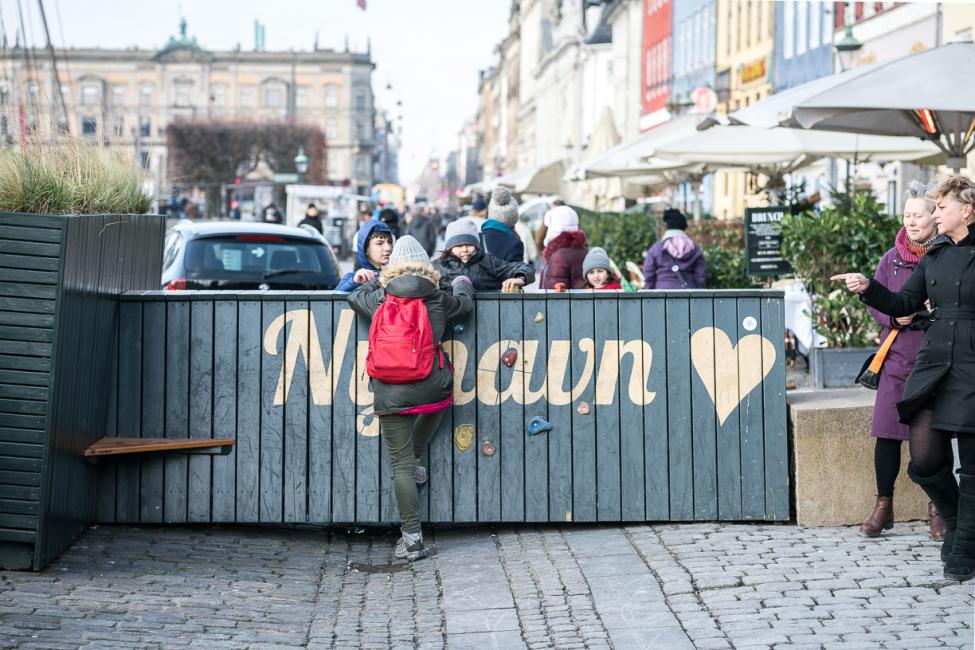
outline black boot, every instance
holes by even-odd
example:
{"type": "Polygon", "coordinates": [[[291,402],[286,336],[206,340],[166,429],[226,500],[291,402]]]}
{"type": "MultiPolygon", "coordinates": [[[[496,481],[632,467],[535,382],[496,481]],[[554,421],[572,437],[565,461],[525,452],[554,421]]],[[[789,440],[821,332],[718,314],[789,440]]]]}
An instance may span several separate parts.
{"type": "Polygon", "coordinates": [[[941,550],[941,558],[943,562],[947,562],[952,550],[955,537],[959,498],[959,489],[954,477],[951,464],[946,465],[933,475],[929,476],[921,476],[912,463],[908,463],[907,470],[909,477],[922,488],[936,508],[944,521],[945,531],[944,539],[941,550]]]}
{"type": "Polygon", "coordinates": [[[958,505],[955,535],[951,553],[945,565],[944,572],[945,579],[963,582],[975,577],[975,475],[960,474],[960,493],[958,505]]]}

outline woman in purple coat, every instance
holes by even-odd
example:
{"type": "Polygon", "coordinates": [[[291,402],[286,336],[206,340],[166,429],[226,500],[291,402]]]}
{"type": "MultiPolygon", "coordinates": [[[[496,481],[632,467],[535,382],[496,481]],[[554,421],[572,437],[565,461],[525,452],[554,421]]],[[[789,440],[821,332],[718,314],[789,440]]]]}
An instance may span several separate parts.
{"type": "Polygon", "coordinates": [[[666,226],[666,230],[661,240],[653,244],[646,253],[644,267],[644,289],[703,289],[707,287],[707,271],[706,262],[699,246],[686,234],[687,222],[686,217],[677,209],[671,208],[664,211],[662,219],[666,226]]]}
{"type": "MultiPolygon", "coordinates": [[[[881,340],[885,340],[893,328],[900,330],[889,351],[882,367],[876,397],[871,434],[876,440],[874,455],[877,490],[877,500],[873,511],[860,528],[861,534],[868,537],[877,537],[894,525],[893,494],[895,481],[900,469],[901,443],[909,438],[909,425],[900,423],[896,404],[903,398],[905,383],[912,370],[924,337],[923,330],[911,325],[915,316],[893,318],[870,307],[870,313],[882,327],[881,340]]],[[[926,196],[926,186],[918,181],[909,183],[904,209],[904,226],[897,234],[894,246],[880,260],[874,278],[893,291],[897,291],[905,284],[929,246],[937,236],[936,224],[933,218],[934,202],[926,196]]],[[[930,533],[933,538],[943,538],[946,526],[930,502],[928,510],[930,533]]]]}

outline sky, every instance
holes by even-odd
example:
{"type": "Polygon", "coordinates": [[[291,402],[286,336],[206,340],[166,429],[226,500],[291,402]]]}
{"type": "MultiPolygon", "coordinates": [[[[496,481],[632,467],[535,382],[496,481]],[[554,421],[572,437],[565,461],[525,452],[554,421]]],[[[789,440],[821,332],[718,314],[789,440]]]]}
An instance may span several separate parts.
{"type": "MultiPolygon", "coordinates": [[[[317,31],[320,48],[343,49],[347,35],[351,50],[364,50],[370,38],[374,63],[373,85],[378,107],[389,108],[396,116],[395,101],[401,100],[403,146],[400,155],[401,183],[414,181],[431,154],[442,158],[457,145],[457,135],[465,119],[477,111],[477,70],[490,66],[495,58],[494,49],[506,33],[511,0],[367,0],[367,10],[358,9],[356,0],[231,0],[43,0],[54,46],[159,48],[178,31],[179,15],[186,16],[189,36],[195,36],[203,48],[228,50],[240,43],[243,49],[254,48],[254,19],[266,25],[266,50],[312,50],[317,31]]],[[[12,44],[21,6],[30,42],[39,47],[46,45],[35,0],[0,0],[0,16],[12,44]]]]}

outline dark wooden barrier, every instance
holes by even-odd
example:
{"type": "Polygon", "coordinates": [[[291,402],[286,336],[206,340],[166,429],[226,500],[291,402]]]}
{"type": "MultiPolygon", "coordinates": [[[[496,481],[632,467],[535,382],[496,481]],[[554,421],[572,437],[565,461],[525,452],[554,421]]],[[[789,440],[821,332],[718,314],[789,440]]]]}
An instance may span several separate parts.
{"type": "MultiPolygon", "coordinates": [[[[431,479],[421,494],[422,519],[434,522],[784,520],[790,515],[781,291],[479,294],[475,313],[453,327],[446,338],[456,370],[455,401],[424,458],[431,479]],[[528,436],[527,423],[537,415],[552,423],[552,431],[528,436]],[[511,369],[500,358],[510,348],[519,354],[511,369]]],[[[381,447],[365,363],[368,326],[356,321],[342,294],[285,292],[250,293],[154,292],[122,295],[110,435],[179,438],[237,438],[233,451],[227,456],[174,454],[100,461],[96,518],[103,522],[394,522],[398,519],[388,459],[381,447]]]]}
{"type": "Polygon", "coordinates": [[[102,435],[108,406],[117,313],[119,292],[159,286],[164,218],[151,215],[109,215],[55,216],[0,213],[0,567],[39,569],[64,549],[91,520],[94,497],[94,470],[80,458],[82,450],[102,435]]]}

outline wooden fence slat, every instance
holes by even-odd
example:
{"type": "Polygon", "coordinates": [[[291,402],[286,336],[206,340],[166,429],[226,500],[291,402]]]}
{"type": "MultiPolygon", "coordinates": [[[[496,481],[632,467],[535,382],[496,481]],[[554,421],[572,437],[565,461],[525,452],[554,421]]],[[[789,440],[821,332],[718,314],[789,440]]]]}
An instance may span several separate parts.
{"type": "Polygon", "coordinates": [[[284,430],[284,414],[280,402],[277,406],[275,402],[287,389],[288,374],[285,369],[285,351],[287,336],[287,326],[279,320],[285,319],[284,300],[263,300],[262,305],[262,320],[263,324],[261,374],[261,409],[259,487],[259,521],[264,522],[283,522],[284,480],[283,472],[284,430]],[[277,337],[268,337],[266,333],[276,320],[281,325],[277,337]]]}
{"type": "MultiPolygon", "coordinates": [[[[603,436],[619,435],[605,429],[612,424],[613,418],[603,419],[609,415],[608,410],[613,405],[602,407],[596,404],[596,374],[598,370],[591,356],[598,355],[596,327],[605,327],[604,320],[609,301],[599,300],[598,324],[594,318],[593,310],[597,305],[596,299],[569,300],[572,351],[569,357],[568,383],[571,387],[572,449],[572,512],[571,521],[598,521],[600,512],[597,502],[604,507],[606,499],[613,498],[610,494],[602,492],[605,486],[596,484],[596,476],[602,481],[612,480],[611,476],[601,474],[605,469],[602,465],[610,460],[604,449],[603,436]],[[588,407],[588,413],[579,413],[579,406],[584,402],[588,407]]],[[[619,497],[619,485],[617,481],[616,496],[619,497]]]]}
{"type": "Polygon", "coordinates": [[[666,352],[667,361],[669,457],[670,491],[670,518],[676,520],[690,520],[694,519],[693,488],[693,459],[691,405],[689,386],[691,369],[689,330],[689,299],[667,297],[666,302],[667,338],[666,352]]]}
{"type": "MultiPolygon", "coordinates": [[[[141,422],[140,437],[158,437],[164,431],[166,398],[166,330],[167,326],[166,303],[159,301],[143,303],[142,326],[142,343],[141,422]]],[[[140,521],[146,523],[161,523],[163,519],[164,477],[164,460],[156,455],[141,460],[140,481],[140,521]]]]}
{"type": "Polygon", "coordinates": [[[621,326],[619,314],[619,300],[614,292],[606,292],[591,301],[594,314],[594,368],[592,378],[588,383],[587,394],[574,402],[576,420],[588,418],[595,423],[595,442],[597,517],[599,521],[620,521],[622,515],[621,434],[620,405],[622,398],[621,381],[608,379],[614,376],[619,377],[620,365],[621,326]],[[589,416],[578,412],[583,402],[589,407],[589,416]]]}
{"type": "Polygon", "coordinates": [[[524,369],[524,355],[521,349],[523,337],[523,300],[500,300],[500,338],[507,339],[510,343],[499,346],[502,355],[511,348],[518,353],[513,366],[509,368],[505,363],[499,364],[499,386],[507,395],[502,392],[500,410],[500,439],[497,443],[501,464],[501,520],[507,522],[525,521],[525,456],[524,391],[523,387],[524,369]]]}
{"type": "Polygon", "coordinates": [[[571,394],[572,386],[572,341],[578,337],[572,334],[570,315],[570,302],[566,294],[548,296],[545,318],[548,327],[549,347],[547,382],[548,412],[552,430],[538,435],[548,440],[549,476],[549,521],[569,521],[578,520],[574,512],[572,475],[573,445],[571,394]]]}
{"type": "Polygon", "coordinates": [[[740,392],[747,391],[739,405],[739,414],[741,430],[742,502],[742,514],[745,519],[764,519],[766,511],[765,496],[765,466],[763,403],[760,381],[762,376],[762,357],[759,347],[743,346],[740,341],[748,335],[760,335],[761,312],[759,298],[741,298],[738,302],[738,338],[732,342],[737,346],[740,392]],[[753,319],[752,328],[746,328],[745,323],[748,318],[753,319]]]}
{"type": "Polygon", "coordinates": [[[478,432],[476,428],[477,401],[475,396],[477,355],[475,332],[476,314],[479,305],[475,303],[475,311],[458,321],[462,328],[455,328],[454,337],[456,342],[453,357],[457,369],[462,370],[462,375],[455,374],[454,388],[453,429],[451,433],[452,440],[461,426],[473,429],[473,440],[469,449],[462,451],[454,444],[453,469],[453,520],[459,522],[470,522],[477,521],[477,476],[478,432]]]}
{"type": "Polygon", "coordinates": [[[313,384],[309,406],[308,430],[308,517],[311,522],[322,523],[331,522],[332,467],[332,383],[328,369],[333,368],[332,300],[314,300],[309,303],[310,318],[316,326],[310,330],[312,338],[309,353],[317,348],[321,355],[321,365],[312,379],[313,384]]]}
{"type": "Polygon", "coordinates": [[[332,364],[334,394],[332,415],[333,419],[332,436],[332,521],[345,523],[356,521],[355,507],[356,503],[355,451],[356,439],[355,423],[357,408],[350,394],[350,386],[355,387],[355,361],[357,342],[357,332],[352,311],[345,301],[337,300],[333,303],[333,317],[336,352],[342,358],[332,364]]]}
{"type": "Polygon", "coordinates": [[[694,519],[706,521],[716,519],[718,512],[717,502],[716,413],[713,397],[715,386],[715,362],[724,362],[715,346],[714,321],[714,299],[708,296],[690,299],[690,319],[692,367],[690,392],[691,397],[694,494],[694,519]]]}
{"type": "MultiPolygon", "coordinates": [[[[118,376],[117,405],[117,436],[122,437],[140,438],[141,425],[143,334],[143,303],[121,302],[119,308],[118,376]]],[[[116,475],[114,516],[106,521],[123,523],[138,523],[140,519],[140,462],[126,462],[118,464],[116,475]]]]}
{"type": "Polygon", "coordinates": [[[236,521],[242,523],[254,523],[259,521],[259,469],[261,426],[261,371],[263,332],[261,300],[241,300],[238,305],[237,378],[237,427],[236,458],[236,521]]]}
{"type": "MultiPolygon", "coordinates": [[[[445,410],[441,422],[428,447],[428,483],[420,493],[421,501],[428,501],[428,520],[432,522],[449,522],[453,520],[453,408],[445,410]]],[[[453,341],[456,335],[456,322],[449,322],[443,335],[443,346],[451,364],[456,364],[453,341]]],[[[386,476],[388,461],[388,453],[383,453],[387,463],[383,468],[384,476],[386,476]]]]}
{"type": "Polygon", "coordinates": [[[308,350],[311,334],[310,314],[307,300],[286,300],[285,311],[290,322],[278,352],[285,361],[285,382],[290,388],[287,399],[284,404],[283,459],[283,521],[288,522],[305,522],[307,518],[307,483],[309,380],[308,364],[299,349],[308,350]],[[290,365],[293,358],[294,367],[290,365]]]}
{"type": "Polygon", "coordinates": [[[771,344],[771,351],[763,347],[762,363],[765,374],[762,386],[765,442],[766,492],[766,518],[780,520],[789,519],[789,485],[788,442],[785,385],[785,365],[783,357],[783,343],[785,334],[783,298],[762,298],[761,303],[761,333],[771,344]]]}
{"type": "MultiPolygon", "coordinates": [[[[195,300],[190,303],[191,323],[189,371],[189,438],[212,438],[213,418],[213,391],[214,387],[213,352],[217,332],[214,328],[214,301],[195,300]]],[[[190,455],[188,461],[187,521],[192,522],[212,522],[212,515],[210,510],[212,495],[212,458],[208,455],[190,455]]]]}
{"type": "MultiPolygon", "coordinates": [[[[737,409],[727,414],[723,422],[719,419],[716,432],[717,454],[718,516],[723,520],[738,520],[742,519],[741,476],[741,452],[740,425],[737,409]]],[[[721,380],[715,382],[715,399],[721,404],[732,403],[738,399],[739,391],[739,377],[738,356],[727,349],[721,357],[721,380]]],[[[736,298],[717,298],[715,302],[714,317],[716,330],[722,332],[730,342],[736,340],[738,325],[738,302],[736,298]]]]}
{"type": "Polygon", "coordinates": [[[525,471],[524,489],[525,493],[525,520],[531,522],[549,522],[548,434],[532,436],[527,435],[528,423],[536,416],[548,420],[547,380],[546,375],[548,352],[548,325],[544,318],[546,311],[546,301],[544,295],[526,293],[523,302],[523,344],[516,367],[523,369],[522,380],[525,406],[520,434],[524,437],[525,471]],[[536,322],[540,314],[543,320],[536,322]]]}
{"type": "MultiPolygon", "coordinates": [[[[95,495],[95,521],[109,523],[114,521],[116,506],[116,487],[117,463],[105,463],[102,467],[96,468],[95,495]]],[[[105,414],[104,437],[118,437],[117,419],[118,415],[118,359],[119,337],[116,335],[110,346],[111,350],[111,368],[109,372],[110,383],[106,390],[107,406],[105,414]]],[[[117,320],[113,331],[117,332],[117,320]]],[[[0,455],[4,452],[0,444],[0,455]]]]}
{"type": "Polygon", "coordinates": [[[481,375],[490,373],[496,390],[499,371],[501,366],[498,342],[500,337],[500,305],[497,299],[479,299],[476,317],[476,354],[472,360],[476,360],[479,398],[477,412],[477,437],[474,443],[474,448],[477,464],[478,522],[496,522],[501,520],[501,458],[504,453],[499,437],[500,429],[499,401],[495,398],[489,403],[482,402],[485,387],[481,387],[481,375]],[[495,454],[491,456],[484,455],[482,451],[484,443],[491,443],[495,448],[495,454]]]}
{"type": "Polygon", "coordinates": [[[365,435],[365,431],[360,431],[360,419],[364,410],[373,410],[372,390],[366,368],[366,359],[370,321],[356,317],[356,328],[357,342],[354,372],[350,386],[350,397],[354,395],[355,409],[357,416],[354,429],[356,466],[355,471],[356,521],[364,522],[380,521],[379,483],[380,459],[380,436],[365,435]]]}
{"type": "Polygon", "coordinates": [[[619,338],[623,347],[619,350],[619,385],[617,391],[619,402],[620,444],[621,518],[625,521],[639,521],[644,519],[646,510],[646,493],[644,427],[644,403],[650,387],[646,379],[652,357],[646,350],[642,325],[641,301],[627,297],[618,300],[619,327],[619,338]],[[636,391],[637,381],[640,387],[636,391]]]}
{"type": "MultiPolygon", "coordinates": [[[[167,302],[165,402],[165,419],[164,438],[189,438],[190,310],[190,303],[183,301],[167,302]]],[[[188,459],[185,455],[171,454],[164,459],[164,522],[169,523],[183,523],[187,521],[188,498],[188,459]]]]}
{"type": "MultiPolygon", "coordinates": [[[[238,302],[234,299],[214,301],[213,379],[213,434],[214,438],[238,437],[237,408],[236,390],[237,386],[238,302]]],[[[212,457],[212,521],[217,522],[234,522],[236,513],[236,466],[239,439],[228,454],[212,457]]]]}

